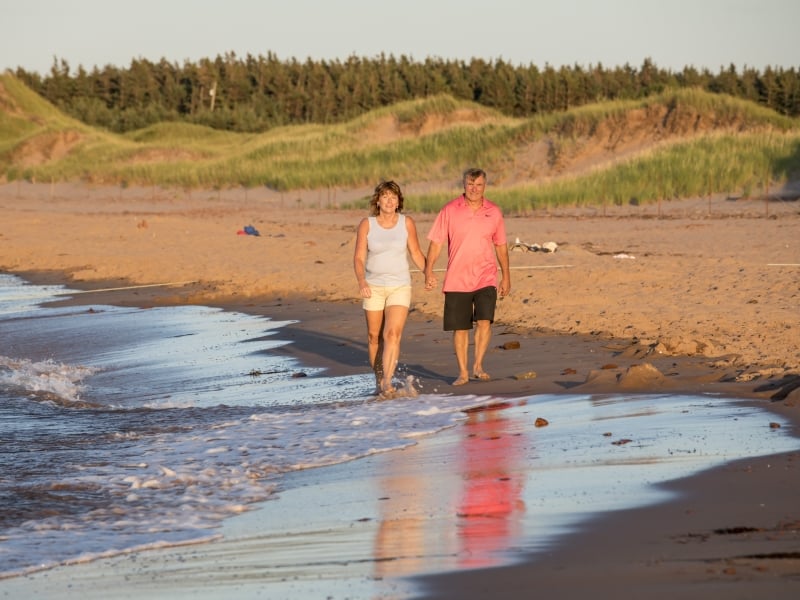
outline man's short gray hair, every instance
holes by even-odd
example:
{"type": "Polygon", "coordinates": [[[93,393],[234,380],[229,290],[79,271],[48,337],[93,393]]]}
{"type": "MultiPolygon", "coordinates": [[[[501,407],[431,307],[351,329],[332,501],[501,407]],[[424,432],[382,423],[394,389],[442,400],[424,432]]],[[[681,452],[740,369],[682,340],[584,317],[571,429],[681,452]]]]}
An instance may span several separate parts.
{"type": "Polygon", "coordinates": [[[478,178],[483,177],[486,181],[487,176],[485,171],[479,168],[467,168],[463,174],[462,183],[465,184],[469,181],[472,181],[478,178]]]}

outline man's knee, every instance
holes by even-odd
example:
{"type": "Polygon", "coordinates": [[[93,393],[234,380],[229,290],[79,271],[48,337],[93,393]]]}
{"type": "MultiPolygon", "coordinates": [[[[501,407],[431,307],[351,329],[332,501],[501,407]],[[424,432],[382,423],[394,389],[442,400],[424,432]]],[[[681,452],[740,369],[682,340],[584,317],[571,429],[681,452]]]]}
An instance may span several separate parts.
{"type": "Polygon", "coordinates": [[[478,320],[475,322],[475,326],[477,330],[484,330],[482,331],[489,330],[491,327],[491,321],[487,320],[478,320]]]}

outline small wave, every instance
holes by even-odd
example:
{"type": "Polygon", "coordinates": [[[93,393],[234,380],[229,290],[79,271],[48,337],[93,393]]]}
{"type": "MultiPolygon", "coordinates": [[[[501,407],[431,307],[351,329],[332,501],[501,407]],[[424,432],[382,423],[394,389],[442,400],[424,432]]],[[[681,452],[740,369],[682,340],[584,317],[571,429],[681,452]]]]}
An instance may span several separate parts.
{"type": "Polygon", "coordinates": [[[10,388],[15,388],[32,399],[44,402],[51,402],[60,406],[74,408],[98,407],[99,405],[83,400],[80,395],[85,389],[83,380],[97,372],[97,368],[81,365],[69,365],[49,360],[35,362],[28,359],[18,359],[0,355],[0,384],[10,388]]]}

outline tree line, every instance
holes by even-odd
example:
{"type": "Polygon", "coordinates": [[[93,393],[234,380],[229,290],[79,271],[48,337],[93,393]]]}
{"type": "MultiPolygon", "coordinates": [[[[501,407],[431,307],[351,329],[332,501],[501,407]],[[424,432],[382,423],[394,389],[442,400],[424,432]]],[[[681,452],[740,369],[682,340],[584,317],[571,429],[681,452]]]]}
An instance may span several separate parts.
{"type": "Polygon", "coordinates": [[[429,58],[419,62],[404,56],[351,57],[343,61],[281,60],[275,55],[237,57],[233,52],[214,58],[179,64],[162,59],[156,63],[142,58],[132,60],[128,69],[109,65],[89,71],[80,66],[73,71],[65,59],[55,59],[48,75],[16,69],[17,77],[64,112],[88,124],[121,133],[159,122],[182,121],[238,132],[259,132],[283,125],[310,123],[329,124],[348,120],[373,109],[416,98],[446,94],[498,110],[507,116],[522,117],[567,109],[601,101],[642,98],[670,87],[694,87],[747,99],[791,117],[800,116],[800,69],[767,68],[762,71],[745,67],[740,74],[733,64],[714,73],[688,66],[678,73],[659,68],[648,58],[637,68],[627,65],[607,68],[600,64],[585,67],[514,65],[501,59],[488,61],[476,57],[469,61],[429,58]]]}

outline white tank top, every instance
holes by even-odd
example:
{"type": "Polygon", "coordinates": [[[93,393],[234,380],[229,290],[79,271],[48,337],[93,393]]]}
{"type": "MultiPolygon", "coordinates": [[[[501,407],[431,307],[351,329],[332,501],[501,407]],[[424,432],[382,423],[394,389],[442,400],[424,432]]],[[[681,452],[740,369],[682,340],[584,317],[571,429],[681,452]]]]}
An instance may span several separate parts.
{"type": "Polygon", "coordinates": [[[407,232],[404,215],[399,213],[397,223],[390,229],[385,229],[378,224],[375,217],[368,217],[369,227],[367,242],[366,279],[370,285],[392,287],[406,285],[410,285],[411,281],[407,253],[407,232]]]}

